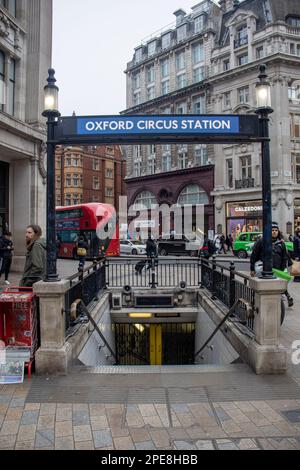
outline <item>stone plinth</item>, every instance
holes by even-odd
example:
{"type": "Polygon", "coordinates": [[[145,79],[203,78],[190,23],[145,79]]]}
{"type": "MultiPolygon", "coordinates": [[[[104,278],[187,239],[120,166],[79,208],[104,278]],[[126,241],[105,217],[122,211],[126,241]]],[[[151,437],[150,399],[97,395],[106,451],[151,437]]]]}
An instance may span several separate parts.
{"type": "Polygon", "coordinates": [[[36,354],[36,372],[39,374],[50,374],[57,373],[66,374],[72,359],[72,350],[70,346],[65,344],[65,327],[66,323],[65,316],[65,294],[70,286],[70,282],[66,280],[53,283],[41,282],[34,284],[34,293],[39,297],[40,309],[40,323],[41,345],[36,354]]]}

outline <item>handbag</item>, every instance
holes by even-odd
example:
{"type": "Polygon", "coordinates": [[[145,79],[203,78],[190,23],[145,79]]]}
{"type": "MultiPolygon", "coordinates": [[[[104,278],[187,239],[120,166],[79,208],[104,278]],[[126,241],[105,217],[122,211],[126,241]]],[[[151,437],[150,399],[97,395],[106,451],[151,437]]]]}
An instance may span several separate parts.
{"type": "Polygon", "coordinates": [[[293,264],[292,264],[290,272],[291,276],[300,276],[300,261],[293,261],[293,264]]]}
{"type": "Polygon", "coordinates": [[[81,247],[78,247],[77,250],[77,256],[83,257],[86,256],[87,252],[85,248],[81,247]]]}

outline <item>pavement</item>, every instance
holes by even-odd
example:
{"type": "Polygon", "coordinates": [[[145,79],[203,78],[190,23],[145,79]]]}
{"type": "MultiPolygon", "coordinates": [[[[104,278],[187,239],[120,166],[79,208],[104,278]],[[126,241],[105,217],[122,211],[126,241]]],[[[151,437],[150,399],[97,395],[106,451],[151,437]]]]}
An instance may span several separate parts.
{"type": "MultiPolygon", "coordinates": [[[[102,368],[92,369],[76,366],[67,377],[43,377],[33,376],[30,381],[25,375],[24,383],[19,385],[0,385],[0,449],[47,449],[148,450],[259,450],[300,449],[300,365],[293,365],[289,353],[289,370],[285,376],[256,376],[245,364],[235,364],[227,366],[174,366],[170,369],[153,370],[118,368],[114,370],[102,368]]],[[[290,283],[289,290],[295,301],[294,307],[288,308],[282,330],[282,342],[292,354],[292,342],[300,339],[300,284],[290,283]]],[[[74,262],[67,263],[63,261],[58,271],[74,271],[74,262]]],[[[12,283],[17,282],[17,277],[11,276],[12,283]]]]}

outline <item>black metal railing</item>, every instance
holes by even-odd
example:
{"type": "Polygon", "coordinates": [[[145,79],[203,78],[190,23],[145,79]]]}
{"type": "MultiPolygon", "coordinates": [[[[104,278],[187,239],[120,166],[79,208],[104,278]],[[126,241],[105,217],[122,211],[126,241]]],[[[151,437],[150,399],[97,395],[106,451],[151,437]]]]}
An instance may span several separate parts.
{"type": "Polygon", "coordinates": [[[106,273],[107,287],[111,288],[122,287],[126,285],[136,288],[177,287],[184,281],[187,287],[198,287],[200,283],[200,259],[191,257],[187,258],[179,257],[157,258],[144,258],[138,256],[134,257],[106,258],[106,273]]]}
{"type": "Polygon", "coordinates": [[[253,317],[255,309],[255,292],[249,285],[249,277],[235,270],[235,265],[232,261],[229,268],[225,267],[222,265],[218,264],[215,257],[213,257],[212,262],[201,258],[201,287],[207,289],[211,294],[212,301],[217,299],[224,304],[227,308],[231,309],[234,304],[240,299],[232,313],[234,317],[246,326],[249,330],[253,331],[254,327],[254,322],[253,317]]]}
{"type": "Polygon", "coordinates": [[[68,278],[70,282],[70,287],[65,296],[66,327],[66,331],[70,327],[71,321],[71,307],[74,302],[79,299],[82,300],[85,305],[89,305],[91,301],[96,300],[102,290],[106,288],[106,270],[105,261],[104,259],[100,261],[94,261],[92,265],[68,278]]]}

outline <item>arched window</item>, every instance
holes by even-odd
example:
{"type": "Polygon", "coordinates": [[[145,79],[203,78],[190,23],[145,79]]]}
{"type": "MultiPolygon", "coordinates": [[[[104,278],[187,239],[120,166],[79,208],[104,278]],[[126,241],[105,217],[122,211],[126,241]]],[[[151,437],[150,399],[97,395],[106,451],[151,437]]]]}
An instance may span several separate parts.
{"type": "Polygon", "coordinates": [[[193,184],[194,185],[190,185],[186,186],[180,194],[177,203],[180,205],[198,205],[202,204],[206,205],[209,204],[209,200],[207,194],[199,185],[193,184]]]}
{"type": "Polygon", "coordinates": [[[150,209],[153,208],[157,206],[157,202],[156,198],[152,192],[148,191],[142,191],[136,198],[134,202],[134,210],[150,209]]]}

